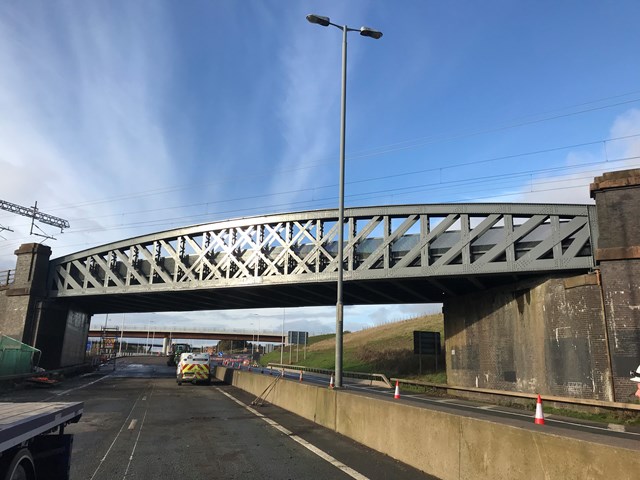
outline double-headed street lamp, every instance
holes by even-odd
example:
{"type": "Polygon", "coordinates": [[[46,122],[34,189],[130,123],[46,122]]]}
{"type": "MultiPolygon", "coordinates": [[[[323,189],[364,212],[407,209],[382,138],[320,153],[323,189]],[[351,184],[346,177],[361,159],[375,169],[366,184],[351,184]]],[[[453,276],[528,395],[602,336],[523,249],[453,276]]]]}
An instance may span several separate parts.
{"type": "Polygon", "coordinates": [[[305,17],[309,22],[323,26],[333,26],[342,30],[343,34],[342,53],[341,112],[340,149],[339,199],[338,220],[338,269],[336,315],[335,379],[335,388],[342,388],[343,352],[343,266],[344,208],[345,162],[346,101],[346,73],[347,51],[347,32],[358,31],[363,36],[378,39],[382,37],[382,32],[366,27],[355,29],[331,23],[329,17],[310,14],[305,17]]]}

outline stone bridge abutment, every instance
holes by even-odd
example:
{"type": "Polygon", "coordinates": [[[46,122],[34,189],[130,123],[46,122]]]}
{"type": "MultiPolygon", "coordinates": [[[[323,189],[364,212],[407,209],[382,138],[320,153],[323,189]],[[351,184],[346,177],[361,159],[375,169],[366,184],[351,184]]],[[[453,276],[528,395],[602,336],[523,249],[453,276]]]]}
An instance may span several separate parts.
{"type": "Polygon", "coordinates": [[[48,288],[47,284],[51,251],[50,247],[35,243],[21,245],[15,252],[17,258],[13,282],[0,288],[0,332],[41,350],[40,366],[44,368],[55,368],[79,364],[84,361],[87,336],[89,330],[90,316],[66,302],[54,302],[47,298],[48,288]]]}
{"type": "Polygon", "coordinates": [[[629,372],[640,364],[640,214],[640,169],[603,174],[591,184],[591,195],[596,201],[599,237],[595,239],[597,268],[593,272],[574,276],[551,276],[522,281],[481,292],[447,297],[444,302],[447,379],[454,385],[622,402],[631,402],[637,385],[630,381],[629,372]]]}

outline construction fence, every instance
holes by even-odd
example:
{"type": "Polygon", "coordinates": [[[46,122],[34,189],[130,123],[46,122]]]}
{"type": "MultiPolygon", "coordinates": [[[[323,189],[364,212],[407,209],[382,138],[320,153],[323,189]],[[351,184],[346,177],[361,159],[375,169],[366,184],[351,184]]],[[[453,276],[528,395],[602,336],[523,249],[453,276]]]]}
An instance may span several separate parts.
{"type": "Polygon", "coordinates": [[[0,334],[0,376],[17,375],[32,372],[34,366],[38,364],[41,352],[37,349],[23,343],[6,335],[0,334]]]}

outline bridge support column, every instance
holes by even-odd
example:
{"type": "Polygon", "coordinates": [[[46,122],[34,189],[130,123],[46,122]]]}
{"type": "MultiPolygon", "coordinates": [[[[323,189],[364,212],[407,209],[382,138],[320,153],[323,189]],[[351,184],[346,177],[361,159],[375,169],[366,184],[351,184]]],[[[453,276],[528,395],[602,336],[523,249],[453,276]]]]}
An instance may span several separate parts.
{"type": "Polygon", "coordinates": [[[626,402],[633,398],[637,385],[630,381],[629,370],[635,370],[640,362],[640,169],[606,173],[595,179],[591,186],[591,195],[596,201],[599,234],[597,243],[596,258],[601,273],[605,315],[608,329],[616,401],[626,402]]]}
{"type": "Polygon", "coordinates": [[[613,392],[610,373],[606,330],[603,316],[601,291],[596,273],[572,277],[550,277],[531,282],[509,285],[482,292],[446,299],[443,307],[446,344],[447,379],[451,384],[473,387],[613,401],[613,392]]]}
{"type": "Polygon", "coordinates": [[[36,347],[42,351],[40,366],[47,369],[51,369],[84,363],[91,315],[71,305],[47,301],[39,303],[38,314],[39,327],[37,336],[36,347]]]}
{"type": "Polygon", "coordinates": [[[14,278],[14,282],[0,290],[0,331],[42,351],[39,365],[45,368],[53,368],[82,363],[84,359],[90,316],[68,304],[46,300],[48,268],[51,248],[40,244],[31,243],[21,245],[15,252],[17,258],[14,278]]]}
{"type": "Polygon", "coordinates": [[[0,331],[7,335],[31,346],[36,347],[36,339],[38,327],[37,305],[39,300],[45,298],[49,259],[52,250],[47,246],[34,243],[22,244],[14,253],[17,257],[13,283],[2,289],[0,299],[0,331]]]}
{"type": "Polygon", "coordinates": [[[162,354],[166,356],[167,354],[168,356],[170,345],[170,338],[168,337],[164,337],[163,340],[162,354]]]}

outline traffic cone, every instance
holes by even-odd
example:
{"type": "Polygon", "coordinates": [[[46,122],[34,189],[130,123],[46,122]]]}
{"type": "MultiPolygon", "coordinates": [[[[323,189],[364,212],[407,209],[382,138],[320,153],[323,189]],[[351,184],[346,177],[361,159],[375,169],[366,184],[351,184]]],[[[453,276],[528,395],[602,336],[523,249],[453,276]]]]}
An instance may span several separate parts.
{"type": "Polygon", "coordinates": [[[301,369],[299,377],[299,382],[302,382],[303,380],[303,372],[301,369]]]}
{"type": "Polygon", "coordinates": [[[400,397],[399,382],[397,379],[396,383],[394,397],[394,399],[399,399],[400,397]]]}
{"type": "Polygon", "coordinates": [[[334,378],[333,373],[330,378],[330,381],[329,388],[332,389],[334,388],[334,378]]]}
{"type": "Polygon", "coordinates": [[[538,394],[536,406],[535,417],[535,424],[537,424],[544,425],[545,421],[544,422],[544,417],[542,403],[541,396],[538,394]]]}

